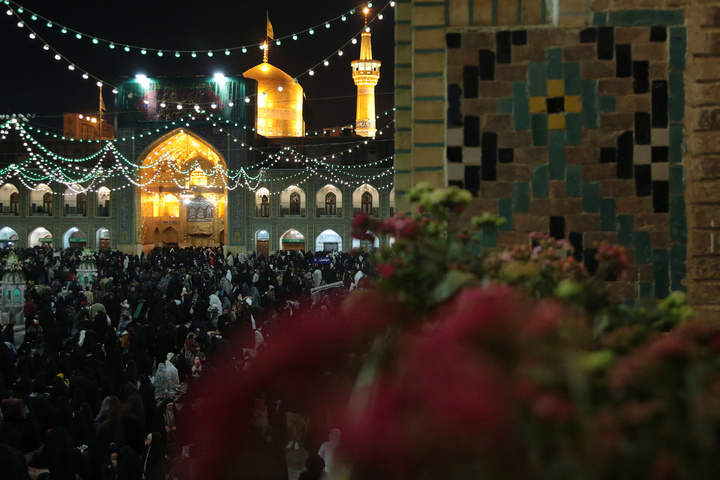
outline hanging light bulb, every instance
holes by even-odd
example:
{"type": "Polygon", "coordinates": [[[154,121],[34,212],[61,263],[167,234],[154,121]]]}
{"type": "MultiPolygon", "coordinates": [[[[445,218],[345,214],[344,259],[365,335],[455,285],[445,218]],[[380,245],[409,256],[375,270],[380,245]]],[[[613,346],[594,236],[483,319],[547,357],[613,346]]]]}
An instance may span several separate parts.
{"type": "Polygon", "coordinates": [[[176,51],[175,53],[175,57],[178,58],[181,56],[180,52],[176,51]]]}
{"type": "Polygon", "coordinates": [[[110,45],[109,43],[109,48],[111,49],[115,49],[115,46],[112,42],[110,45]]]}
{"type": "Polygon", "coordinates": [[[57,53],[54,57],[55,59],[59,61],[59,59],[60,61],[62,57],[58,54],[57,53]]]}
{"type": "Polygon", "coordinates": [[[92,43],[97,45],[99,42],[100,41],[96,38],[93,38],[92,43]]]}
{"type": "Polygon", "coordinates": [[[163,102],[161,102],[160,105],[161,108],[165,108],[166,106],[167,105],[163,102]]]}
{"type": "Polygon", "coordinates": [[[36,37],[34,33],[30,33],[29,36],[30,39],[35,39],[36,37]]]}
{"type": "Polygon", "coordinates": [[[25,24],[21,21],[17,23],[17,26],[20,28],[22,28],[24,25],[25,24]]]}
{"type": "Polygon", "coordinates": [[[82,35],[79,33],[78,32],[75,36],[78,40],[82,39],[82,35]]]}
{"type": "Polygon", "coordinates": [[[357,42],[357,39],[355,38],[353,38],[351,43],[354,44],[358,43],[357,42]]]}
{"type": "Polygon", "coordinates": [[[314,74],[314,72],[315,71],[311,70],[307,73],[309,73],[309,75],[313,76],[314,74]]]}
{"type": "Polygon", "coordinates": [[[158,57],[161,57],[165,54],[161,51],[158,51],[157,54],[158,57]]]}
{"type": "Polygon", "coordinates": [[[243,52],[241,53],[247,53],[247,48],[245,47],[243,47],[241,51],[243,52]]]}
{"type": "Polygon", "coordinates": [[[103,86],[103,82],[101,81],[97,81],[96,84],[98,87],[102,87],[103,86]]]}
{"type": "Polygon", "coordinates": [[[224,52],[226,56],[229,56],[231,52],[229,51],[231,50],[225,50],[225,52],[224,52]]]}
{"type": "Polygon", "coordinates": [[[278,91],[283,91],[283,89],[282,85],[281,85],[277,87],[278,91]]]}
{"type": "Polygon", "coordinates": [[[295,40],[299,39],[298,38],[297,35],[293,35],[292,39],[295,40]]]}
{"type": "Polygon", "coordinates": [[[329,61],[327,60],[324,61],[324,66],[329,66],[329,61]]]}
{"type": "Polygon", "coordinates": [[[82,78],[87,80],[89,77],[90,76],[86,73],[83,73],[82,78]]]}
{"type": "Polygon", "coordinates": [[[68,69],[72,71],[73,70],[75,70],[75,66],[71,64],[69,66],[68,64],[68,69]]]}
{"type": "Polygon", "coordinates": [[[250,98],[248,97],[245,98],[245,103],[250,103],[250,98]]]}
{"type": "Polygon", "coordinates": [[[50,49],[50,48],[47,44],[43,46],[43,49],[47,51],[50,49]]]}
{"type": "Polygon", "coordinates": [[[197,56],[196,52],[192,52],[191,55],[192,58],[196,58],[197,56]]]}
{"type": "Polygon", "coordinates": [[[341,50],[338,51],[338,56],[343,56],[343,51],[341,50]]]}
{"type": "Polygon", "coordinates": [[[129,46],[125,46],[124,49],[125,52],[130,52],[130,50],[131,50],[129,46]]]}
{"type": "Polygon", "coordinates": [[[182,110],[183,109],[183,105],[181,104],[177,104],[176,108],[179,110],[182,110]]]}
{"type": "Polygon", "coordinates": [[[213,56],[213,52],[212,51],[208,51],[207,53],[208,57],[212,57],[213,56]]]}

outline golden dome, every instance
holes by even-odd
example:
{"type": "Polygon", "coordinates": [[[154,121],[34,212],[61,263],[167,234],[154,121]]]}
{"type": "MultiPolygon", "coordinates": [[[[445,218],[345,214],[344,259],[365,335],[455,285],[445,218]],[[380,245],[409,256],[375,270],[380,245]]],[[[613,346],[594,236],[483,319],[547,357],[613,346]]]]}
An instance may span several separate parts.
{"type": "Polygon", "coordinates": [[[293,78],[278,68],[266,62],[264,62],[242,73],[244,77],[255,79],[258,83],[256,130],[258,134],[268,137],[300,137],[304,135],[303,107],[303,89],[293,78]]]}

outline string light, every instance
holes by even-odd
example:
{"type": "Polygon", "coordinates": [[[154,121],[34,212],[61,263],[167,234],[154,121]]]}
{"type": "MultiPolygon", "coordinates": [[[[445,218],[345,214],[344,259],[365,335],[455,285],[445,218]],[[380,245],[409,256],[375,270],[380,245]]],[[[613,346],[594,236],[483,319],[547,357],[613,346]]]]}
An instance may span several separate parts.
{"type": "MultiPolygon", "coordinates": [[[[145,56],[148,52],[155,52],[158,56],[162,56],[162,49],[154,48],[146,46],[139,46],[117,42],[86,34],[86,33],[58,24],[47,18],[23,7],[19,3],[9,0],[5,3],[10,6],[6,12],[9,15],[19,15],[28,14],[35,21],[40,20],[45,22],[45,26],[49,29],[56,25],[60,26],[63,34],[71,33],[79,40],[87,38],[95,45],[106,45],[113,50],[118,44],[125,52],[136,51],[145,56]]],[[[291,38],[296,41],[299,36],[305,33],[310,35],[314,35],[317,28],[324,26],[326,29],[330,29],[333,23],[339,21],[346,22],[348,15],[355,15],[355,8],[354,8],[340,15],[320,23],[310,28],[281,37],[275,39],[277,45],[281,45],[282,40],[291,38]]],[[[247,45],[217,48],[208,51],[208,56],[212,57],[214,53],[222,53],[229,56],[233,51],[238,51],[247,52],[247,48],[262,45],[261,43],[247,45]]],[[[193,52],[186,50],[176,50],[176,57],[183,53],[190,54],[193,59],[198,56],[193,52]]],[[[385,6],[394,6],[394,2],[389,2],[385,6]]]]}

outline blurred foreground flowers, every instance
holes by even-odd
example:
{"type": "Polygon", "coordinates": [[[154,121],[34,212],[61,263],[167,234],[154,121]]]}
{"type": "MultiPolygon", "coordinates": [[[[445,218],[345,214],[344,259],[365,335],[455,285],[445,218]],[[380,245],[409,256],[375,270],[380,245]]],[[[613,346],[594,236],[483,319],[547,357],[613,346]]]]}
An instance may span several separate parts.
{"type": "Polygon", "coordinates": [[[419,205],[418,213],[380,221],[361,214],[352,222],[356,237],[363,238],[374,232],[392,236],[394,246],[376,253],[377,286],[353,293],[326,318],[311,315],[288,329],[241,382],[226,384],[215,398],[200,430],[211,442],[206,464],[213,478],[228,478],[228,456],[243,444],[236,430],[247,419],[238,413],[238,405],[249,405],[253,397],[283,383],[307,396],[311,416],[330,417],[343,429],[342,468],[332,473],[331,478],[356,479],[715,479],[720,472],[720,329],[695,322],[681,292],[676,292],[656,306],[628,307],[610,293],[606,281],[622,277],[630,264],[622,246],[598,245],[597,269],[592,276],[573,256],[568,242],[533,234],[528,243],[507,251],[485,251],[481,240],[503,221],[488,213],[461,224],[458,219],[470,202],[469,194],[457,188],[434,190],[420,184],[409,195],[419,205]],[[326,388],[311,381],[311,373],[329,364],[345,364],[349,354],[365,358],[352,392],[326,388]]]}

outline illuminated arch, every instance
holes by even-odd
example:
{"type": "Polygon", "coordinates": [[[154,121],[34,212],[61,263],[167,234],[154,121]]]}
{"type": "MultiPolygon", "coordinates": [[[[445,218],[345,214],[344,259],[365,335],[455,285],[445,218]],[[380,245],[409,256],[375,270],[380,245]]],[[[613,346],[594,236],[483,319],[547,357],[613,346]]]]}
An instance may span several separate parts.
{"type": "Polygon", "coordinates": [[[218,207],[219,218],[224,218],[227,201],[227,165],[219,151],[208,141],[190,130],[178,128],[162,136],[145,149],[140,157],[142,165],[139,183],[143,186],[136,191],[140,197],[141,215],[136,216],[136,228],[141,232],[142,244],[163,243],[186,243],[191,236],[201,233],[206,237],[219,238],[220,233],[225,227],[218,222],[211,222],[209,232],[206,224],[200,225],[188,217],[188,209],[183,200],[201,197],[218,207]],[[168,242],[163,222],[177,223],[173,230],[177,235],[177,242],[168,242]],[[156,235],[155,230],[159,227],[160,235],[156,235]]]}
{"type": "Polygon", "coordinates": [[[342,251],[342,239],[338,233],[330,229],[328,229],[320,233],[317,238],[315,244],[315,251],[326,251],[331,250],[342,251]]]}
{"type": "Polygon", "coordinates": [[[380,205],[379,200],[379,193],[376,188],[369,184],[363,184],[353,192],[353,205],[354,213],[358,213],[362,211],[369,214],[369,215],[376,216],[375,214],[380,205]]]}
{"type": "Polygon", "coordinates": [[[0,212],[5,213],[13,213],[18,214],[19,196],[19,192],[16,186],[10,183],[5,183],[0,188],[0,203],[2,206],[0,212]]]}
{"type": "Polygon", "coordinates": [[[331,184],[328,184],[318,190],[316,197],[316,207],[319,216],[342,216],[342,191],[337,187],[331,184]]]}
{"type": "Polygon", "coordinates": [[[52,246],[52,240],[53,238],[50,232],[46,229],[42,227],[38,227],[31,232],[28,237],[28,246],[31,247],[47,244],[52,246]]]}
{"type": "Polygon", "coordinates": [[[306,195],[303,189],[292,184],[282,191],[280,197],[282,216],[291,215],[298,215],[305,216],[306,195]]]}

